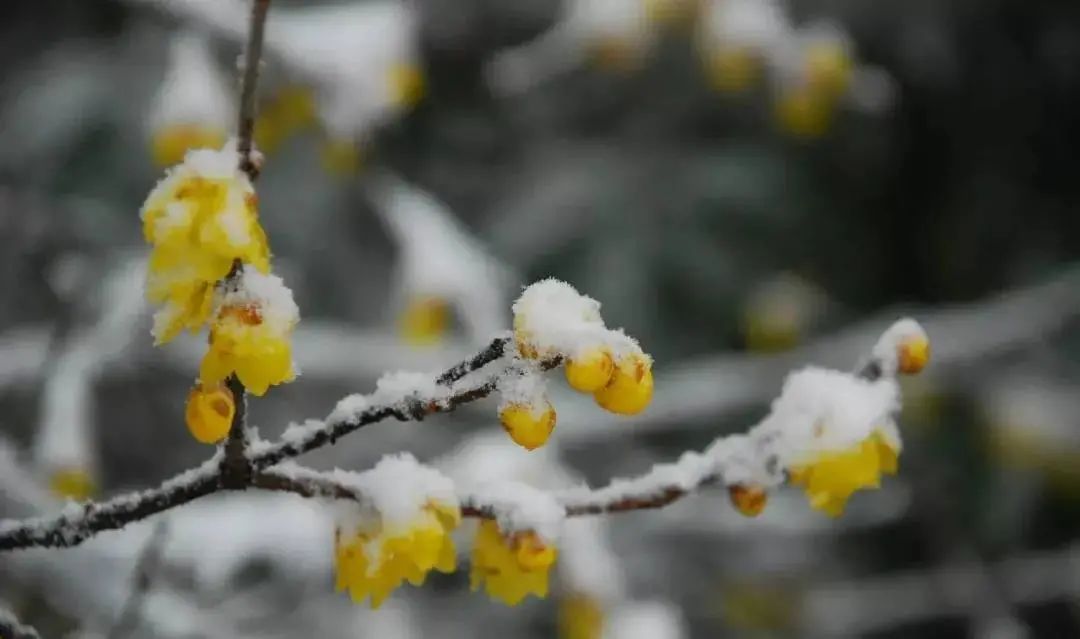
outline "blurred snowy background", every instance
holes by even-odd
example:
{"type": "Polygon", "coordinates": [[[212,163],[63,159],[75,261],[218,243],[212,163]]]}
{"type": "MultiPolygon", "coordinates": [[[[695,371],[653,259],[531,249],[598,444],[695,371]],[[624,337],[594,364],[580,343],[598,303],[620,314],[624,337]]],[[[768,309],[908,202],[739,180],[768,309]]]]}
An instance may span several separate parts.
{"type": "MultiPolygon", "coordinates": [[[[1080,635],[1080,410],[1077,317],[1080,312],[1080,180],[1080,4],[1015,0],[387,0],[322,2],[273,0],[256,141],[267,157],[259,188],[261,212],[279,267],[303,311],[294,346],[303,377],[252,403],[252,422],[273,436],[294,420],[323,415],[346,393],[369,390],[383,370],[445,368],[510,324],[509,304],[523,283],[558,276],[602,302],[606,319],[639,338],[656,360],[656,400],[643,416],[621,420],[590,410],[577,395],[558,396],[559,425],[548,447],[530,455],[505,441],[490,405],[417,423],[383,423],[311,456],[314,466],[364,469],[387,452],[409,450],[460,477],[513,475],[548,484],[634,473],[759,419],[788,369],[810,362],[848,368],[898,312],[910,312],[927,326],[935,351],[928,373],[905,383],[905,450],[899,477],[855,498],[843,518],[831,521],[782,491],[758,519],[741,519],[720,490],[663,509],[568,525],[552,597],[510,609],[468,591],[463,572],[398,592],[375,613],[332,592],[331,521],[318,505],[275,493],[213,497],[71,550],[0,553],[0,603],[49,637],[596,637],[595,618],[608,639],[713,637],[1063,637],[1080,635]]],[[[57,509],[59,496],[103,495],[151,485],[210,456],[181,426],[183,404],[200,355],[197,339],[153,350],[143,298],[139,205],[161,172],[191,142],[216,144],[231,130],[246,4],[238,0],[9,0],[0,5],[0,495],[0,518],[57,509]]]]}

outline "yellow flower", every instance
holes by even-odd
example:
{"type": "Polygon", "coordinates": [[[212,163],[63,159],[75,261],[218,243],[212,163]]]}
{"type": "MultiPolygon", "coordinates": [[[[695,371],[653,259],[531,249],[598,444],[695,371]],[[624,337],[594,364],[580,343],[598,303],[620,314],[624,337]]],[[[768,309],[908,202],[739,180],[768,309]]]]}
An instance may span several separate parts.
{"type": "Polygon", "coordinates": [[[470,588],[475,591],[483,585],[488,595],[514,607],[530,594],[543,598],[547,596],[549,571],[557,556],[557,549],[547,544],[534,531],[519,532],[507,537],[502,534],[496,522],[492,520],[484,520],[479,526],[472,554],[472,564],[470,572],[470,588]]]}
{"type": "Polygon", "coordinates": [[[160,166],[172,166],[182,161],[187,151],[199,148],[218,148],[225,142],[225,132],[215,127],[195,124],[177,124],[163,128],[154,133],[151,142],[151,148],[154,161],[160,166]]]}
{"type": "Polygon", "coordinates": [[[596,600],[588,596],[580,594],[572,594],[560,602],[559,611],[559,639],[600,639],[603,633],[604,617],[602,608],[596,600]]]}
{"type": "Polygon", "coordinates": [[[500,410],[499,415],[502,426],[514,442],[528,450],[533,450],[544,445],[555,427],[557,419],[556,412],[549,402],[544,399],[544,404],[539,410],[527,404],[511,403],[500,410]]]}
{"type": "Polygon", "coordinates": [[[314,97],[310,89],[300,86],[287,86],[259,109],[259,113],[255,124],[254,135],[256,146],[260,151],[269,154],[275,152],[291,135],[312,125],[316,120],[316,111],[314,97]]]}
{"type": "Polygon", "coordinates": [[[75,467],[57,469],[49,476],[49,487],[51,492],[58,497],[67,498],[77,501],[84,501],[89,499],[96,493],[96,485],[92,476],[88,471],[75,467]]]}
{"type": "Polygon", "coordinates": [[[188,429],[196,440],[202,443],[213,444],[225,438],[230,429],[235,412],[235,401],[232,393],[228,388],[220,384],[205,386],[198,382],[189,394],[185,412],[185,419],[188,429]]]}
{"type": "Polygon", "coordinates": [[[257,396],[263,395],[270,386],[290,382],[296,377],[293,367],[290,337],[295,321],[273,322],[265,321],[263,310],[256,304],[223,306],[214,322],[210,332],[210,349],[204,357],[200,367],[200,380],[205,384],[221,383],[230,375],[235,373],[248,391],[257,396]]]}
{"type": "Polygon", "coordinates": [[[564,371],[568,384],[575,390],[585,393],[592,393],[598,391],[609,383],[614,372],[614,362],[610,354],[606,349],[595,348],[589,350],[579,357],[572,358],[566,362],[564,371]]]}
{"type": "Polygon", "coordinates": [[[650,358],[642,354],[634,354],[619,361],[607,385],[594,393],[594,399],[603,408],[613,413],[625,415],[634,415],[644,410],[650,402],[653,394],[653,377],[650,358]]]}
{"type": "Polygon", "coordinates": [[[384,530],[381,522],[368,530],[361,530],[348,536],[338,530],[335,537],[336,590],[341,591],[348,589],[352,600],[358,603],[369,597],[372,608],[378,608],[391,592],[407,581],[414,586],[422,585],[431,569],[450,574],[456,567],[456,551],[449,534],[460,522],[460,510],[430,501],[420,512],[419,516],[404,529],[384,530]]]}
{"type": "Polygon", "coordinates": [[[749,517],[755,517],[761,514],[767,504],[768,498],[768,493],[762,486],[754,484],[745,485],[741,484],[736,484],[728,487],[729,498],[733,506],[743,515],[749,517]]]}
{"type": "Polygon", "coordinates": [[[800,463],[789,468],[790,479],[792,483],[803,487],[812,507],[835,517],[841,514],[850,496],[859,489],[879,487],[881,475],[892,475],[897,472],[899,448],[880,430],[875,430],[870,436],[847,450],[822,452],[806,463],[800,463]]]}
{"type": "Polygon", "coordinates": [[[400,329],[406,342],[418,346],[436,344],[445,335],[449,321],[450,309],[445,300],[437,297],[419,297],[410,301],[404,310],[400,319],[400,329]]]}
{"type": "Polygon", "coordinates": [[[227,148],[218,152],[203,149],[189,153],[183,164],[171,170],[149,195],[141,211],[145,240],[153,246],[148,267],[147,298],[161,307],[155,316],[154,335],[158,344],[169,341],[184,329],[198,331],[210,317],[215,285],[228,274],[235,260],[249,264],[264,273],[269,271],[270,253],[266,235],[258,221],[256,196],[248,179],[235,166],[235,153],[227,148]]]}

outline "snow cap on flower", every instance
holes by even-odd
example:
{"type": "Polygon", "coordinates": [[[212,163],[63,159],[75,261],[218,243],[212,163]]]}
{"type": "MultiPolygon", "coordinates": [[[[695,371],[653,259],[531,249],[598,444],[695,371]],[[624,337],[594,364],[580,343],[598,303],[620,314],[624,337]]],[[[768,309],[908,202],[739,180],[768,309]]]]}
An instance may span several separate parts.
{"type": "Polygon", "coordinates": [[[299,310],[293,299],[291,291],[280,278],[245,265],[238,276],[228,283],[228,288],[217,300],[217,314],[213,321],[210,334],[210,348],[200,365],[200,380],[205,384],[219,383],[234,373],[254,395],[263,395],[270,386],[292,381],[296,373],[291,346],[291,334],[299,318],[299,310]]]}
{"type": "Polygon", "coordinates": [[[918,373],[928,362],[930,354],[929,338],[923,328],[915,319],[903,318],[891,325],[882,335],[873,348],[871,355],[873,359],[880,367],[882,376],[894,376],[899,373],[910,374],[918,373]]]}
{"type": "Polygon", "coordinates": [[[847,500],[856,490],[879,487],[881,474],[895,474],[902,443],[893,417],[899,408],[897,384],[892,377],[871,381],[843,372],[810,367],[789,375],[779,398],[773,403],[771,412],[758,428],[774,437],[773,444],[780,465],[788,470],[793,483],[804,486],[812,506],[835,517],[841,513],[847,500]]]}
{"type": "Polygon", "coordinates": [[[340,506],[335,542],[335,553],[338,591],[348,589],[355,602],[370,597],[372,607],[378,607],[389,594],[406,581],[414,585],[421,585],[430,571],[452,572],[456,564],[456,554],[450,533],[460,522],[461,514],[452,481],[431,468],[421,465],[409,454],[385,456],[373,469],[358,475],[347,474],[346,482],[369,500],[363,505],[349,503],[340,506]]]}

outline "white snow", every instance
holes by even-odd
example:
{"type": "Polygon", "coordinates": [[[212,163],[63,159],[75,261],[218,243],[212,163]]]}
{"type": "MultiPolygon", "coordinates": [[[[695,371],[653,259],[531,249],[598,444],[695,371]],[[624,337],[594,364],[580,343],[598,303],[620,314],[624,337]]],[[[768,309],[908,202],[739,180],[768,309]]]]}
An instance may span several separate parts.
{"type": "MultiPolygon", "coordinates": [[[[420,464],[410,452],[385,456],[370,470],[358,474],[338,469],[331,474],[332,478],[343,485],[350,486],[369,500],[367,505],[374,510],[385,531],[391,535],[409,528],[421,516],[424,509],[430,502],[453,508],[458,507],[458,500],[453,482],[433,468],[420,464]]],[[[339,510],[339,526],[347,537],[351,532],[369,525],[366,509],[348,507],[339,510]]]]}
{"type": "Polygon", "coordinates": [[[522,531],[534,531],[547,542],[553,543],[557,542],[562,524],[565,517],[565,511],[553,494],[518,482],[506,480],[487,484],[475,490],[470,498],[474,503],[492,507],[500,529],[503,533],[522,531]]]}
{"type": "Polygon", "coordinates": [[[150,109],[147,125],[152,133],[172,125],[192,125],[205,127],[223,133],[228,129],[234,109],[232,102],[233,90],[212,58],[207,39],[204,35],[187,30],[178,30],[170,43],[168,66],[165,77],[150,109]]]}
{"type": "Polygon", "coordinates": [[[620,330],[611,330],[606,327],[600,313],[600,304],[592,298],[581,294],[568,283],[550,277],[527,286],[512,306],[515,332],[524,337],[542,359],[558,356],[572,357],[579,356],[592,349],[607,348],[616,360],[631,355],[644,356],[637,342],[620,330]]]}
{"type": "Polygon", "coordinates": [[[546,379],[541,371],[533,366],[526,366],[519,369],[515,368],[504,372],[498,379],[498,389],[501,398],[499,407],[500,411],[510,406],[528,406],[533,417],[539,418],[552,406],[547,398],[546,379]]]}
{"type": "Polygon", "coordinates": [[[871,355],[874,360],[880,363],[884,376],[895,376],[897,371],[899,346],[905,342],[917,340],[929,340],[925,331],[917,321],[911,318],[903,318],[893,323],[881,336],[874,345],[871,355]]]}
{"type": "Polygon", "coordinates": [[[220,302],[220,306],[239,306],[252,305],[257,306],[262,316],[262,324],[277,334],[287,334],[299,320],[299,309],[293,298],[292,292],[279,276],[262,273],[250,265],[244,265],[236,285],[226,292],[220,302]]]}
{"type": "Polygon", "coordinates": [[[775,448],[785,466],[818,452],[844,450],[856,445],[877,430],[882,430],[897,449],[900,444],[893,417],[899,409],[899,388],[894,378],[888,377],[872,382],[844,372],[814,367],[808,367],[789,375],[778,398],[773,403],[770,413],[755,430],[758,435],[775,435],[775,448]]]}

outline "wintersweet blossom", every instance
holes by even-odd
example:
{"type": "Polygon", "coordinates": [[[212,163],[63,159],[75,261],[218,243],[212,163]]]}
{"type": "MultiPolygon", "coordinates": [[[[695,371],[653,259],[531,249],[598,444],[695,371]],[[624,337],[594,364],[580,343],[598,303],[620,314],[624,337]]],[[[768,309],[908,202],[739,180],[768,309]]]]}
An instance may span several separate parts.
{"type": "Polygon", "coordinates": [[[75,467],[56,469],[49,477],[49,489],[56,496],[77,501],[84,501],[90,499],[97,491],[96,483],[88,471],[75,467]]]}
{"type": "Polygon", "coordinates": [[[479,526],[473,548],[470,575],[470,588],[475,591],[483,586],[489,596],[502,601],[508,605],[515,606],[530,594],[542,598],[547,596],[548,590],[549,572],[557,557],[557,549],[532,531],[519,531],[505,536],[495,520],[484,520],[479,526]]]}
{"type": "Polygon", "coordinates": [[[887,376],[873,382],[843,372],[810,367],[790,374],[762,427],[766,429],[778,427],[780,458],[793,484],[803,487],[812,506],[833,516],[841,514],[849,497],[858,490],[879,487],[882,475],[895,474],[902,443],[893,418],[899,407],[898,388],[895,377],[887,376]]]}
{"type": "Polygon", "coordinates": [[[338,530],[335,537],[336,588],[340,591],[348,590],[353,601],[358,603],[369,597],[372,608],[378,608],[391,592],[407,581],[414,586],[422,585],[431,569],[450,574],[456,567],[456,551],[449,533],[460,523],[460,511],[455,507],[432,502],[418,512],[417,517],[404,528],[388,529],[378,524],[349,533],[338,530]]]}
{"type": "Polygon", "coordinates": [[[299,312],[290,291],[279,277],[265,274],[245,266],[231,289],[223,297],[210,331],[210,347],[200,366],[200,380],[205,384],[220,383],[234,373],[252,394],[262,396],[270,386],[292,381],[295,376],[291,345],[291,334],[299,318],[299,312]]]}
{"type": "Polygon", "coordinates": [[[169,341],[185,329],[196,331],[206,324],[213,310],[214,287],[230,272],[235,260],[240,260],[263,272],[269,272],[270,252],[266,236],[258,221],[257,202],[250,180],[238,167],[238,159],[234,146],[230,144],[219,151],[204,149],[189,152],[183,163],[171,169],[150,193],[141,211],[145,239],[152,247],[148,270],[147,295],[150,301],[161,306],[155,315],[153,333],[158,344],[169,341]]]}
{"type": "Polygon", "coordinates": [[[456,553],[450,534],[460,523],[461,514],[452,482],[433,469],[420,465],[409,453],[384,457],[374,468],[358,475],[340,472],[342,480],[367,498],[366,504],[346,504],[340,512],[335,538],[336,587],[338,591],[348,590],[355,603],[369,598],[373,608],[379,606],[391,592],[406,582],[421,586],[430,570],[450,573],[456,568],[456,553]]]}
{"type": "Polygon", "coordinates": [[[500,421],[504,429],[514,442],[528,450],[534,450],[544,445],[548,440],[556,425],[557,415],[552,405],[546,399],[540,402],[530,404],[510,403],[499,410],[500,421]]]}

